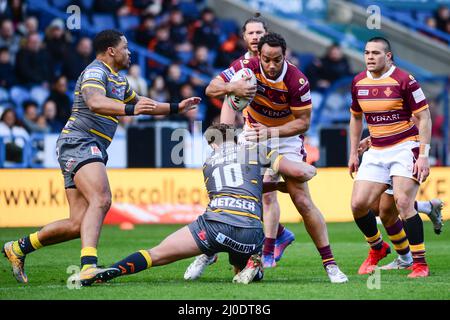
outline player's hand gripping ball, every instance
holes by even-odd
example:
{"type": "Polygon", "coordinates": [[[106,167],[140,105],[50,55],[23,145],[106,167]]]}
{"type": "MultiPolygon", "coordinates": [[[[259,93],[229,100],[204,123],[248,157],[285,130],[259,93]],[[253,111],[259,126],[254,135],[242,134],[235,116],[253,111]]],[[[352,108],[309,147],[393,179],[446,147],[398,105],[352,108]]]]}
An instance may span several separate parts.
{"type": "MultiPolygon", "coordinates": [[[[246,107],[252,102],[253,98],[249,99],[244,97],[237,96],[233,94],[226,95],[226,100],[228,104],[233,110],[238,111],[242,111],[246,107]]],[[[247,68],[243,68],[236,72],[231,79],[230,82],[238,81],[244,78],[250,78],[246,82],[251,85],[256,85],[257,81],[255,75],[251,69],[247,68]]]]}

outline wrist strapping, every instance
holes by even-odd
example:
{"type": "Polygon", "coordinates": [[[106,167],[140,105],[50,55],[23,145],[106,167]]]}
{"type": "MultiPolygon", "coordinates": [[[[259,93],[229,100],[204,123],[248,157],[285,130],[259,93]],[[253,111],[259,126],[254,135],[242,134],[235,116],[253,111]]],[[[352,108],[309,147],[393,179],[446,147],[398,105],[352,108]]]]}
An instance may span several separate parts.
{"type": "Polygon", "coordinates": [[[127,115],[131,116],[135,114],[134,111],[135,113],[135,105],[131,104],[125,104],[125,115],[127,115]]]}
{"type": "Polygon", "coordinates": [[[177,114],[179,111],[179,103],[170,103],[170,110],[169,114],[177,114]]]}

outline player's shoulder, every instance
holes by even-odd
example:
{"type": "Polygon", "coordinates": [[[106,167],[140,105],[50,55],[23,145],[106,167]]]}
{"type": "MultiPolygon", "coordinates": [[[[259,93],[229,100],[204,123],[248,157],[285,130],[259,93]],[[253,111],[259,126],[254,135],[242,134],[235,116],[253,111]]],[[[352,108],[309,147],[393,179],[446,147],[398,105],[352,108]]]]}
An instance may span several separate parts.
{"type": "Polygon", "coordinates": [[[248,68],[255,72],[259,70],[259,61],[258,57],[252,57],[248,59],[243,59],[240,61],[242,68],[248,68]]]}
{"type": "Polygon", "coordinates": [[[416,80],[413,75],[412,75],[408,72],[398,67],[395,67],[395,69],[391,76],[394,79],[400,83],[408,83],[413,81],[416,82],[416,80]]]}
{"type": "Polygon", "coordinates": [[[232,66],[236,64],[241,62],[246,59],[245,55],[244,55],[240,56],[240,57],[236,59],[231,62],[230,66],[232,66]]]}
{"type": "Polygon", "coordinates": [[[308,79],[304,74],[298,67],[291,63],[287,61],[287,68],[286,73],[283,80],[288,88],[291,89],[298,89],[304,87],[307,83],[308,85],[308,79]]]}
{"type": "Polygon", "coordinates": [[[356,75],[353,79],[353,84],[355,84],[360,81],[366,78],[367,78],[367,70],[365,70],[361,72],[356,75]]]}
{"type": "Polygon", "coordinates": [[[107,67],[101,62],[97,60],[95,60],[89,64],[84,70],[83,72],[84,78],[103,78],[103,77],[108,75],[109,71],[107,67]]]}

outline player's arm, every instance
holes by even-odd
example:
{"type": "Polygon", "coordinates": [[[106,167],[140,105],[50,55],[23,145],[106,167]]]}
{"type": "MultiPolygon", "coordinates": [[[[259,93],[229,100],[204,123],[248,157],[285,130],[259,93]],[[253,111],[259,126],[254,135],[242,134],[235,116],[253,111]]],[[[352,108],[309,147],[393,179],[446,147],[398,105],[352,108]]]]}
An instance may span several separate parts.
{"type": "Polygon", "coordinates": [[[235,111],[230,107],[226,101],[227,100],[224,100],[222,105],[220,117],[220,123],[228,124],[230,125],[234,125],[236,121],[236,111],[235,111]]]}
{"type": "Polygon", "coordinates": [[[363,139],[359,142],[358,151],[358,155],[360,156],[366,151],[370,148],[371,144],[371,140],[369,135],[368,137],[367,137],[363,139]]]}
{"type": "Polygon", "coordinates": [[[297,110],[292,110],[292,114],[294,115],[295,119],[281,126],[269,127],[259,123],[254,123],[251,128],[248,128],[245,132],[245,136],[246,140],[256,142],[265,140],[270,138],[279,137],[283,137],[294,136],[299,135],[307,131],[310,125],[311,109],[297,110]]]}
{"type": "Polygon", "coordinates": [[[303,110],[291,110],[292,114],[294,115],[295,119],[281,126],[273,127],[269,127],[269,137],[278,135],[280,137],[296,136],[305,133],[309,129],[311,116],[311,108],[303,110]]]}
{"type": "Polygon", "coordinates": [[[414,166],[414,173],[418,173],[418,179],[420,182],[425,181],[429,174],[429,164],[428,160],[429,154],[431,137],[432,123],[429,108],[423,110],[414,114],[417,120],[418,124],[420,144],[419,157],[416,162],[414,166]]]}
{"type": "Polygon", "coordinates": [[[206,95],[213,98],[220,98],[224,96],[229,94],[233,94],[240,97],[244,97],[248,99],[252,99],[256,93],[257,86],[248,83],[247,80],[252,78],[249,76],[233,82],[225,81],[221,76],[217,76],[210,82],[205,91],[206,95]]]}
{"type": "Polygon", "coordinates": [[[91,111],[97,113],[104,115],[113,116],[135,115],[140,114],[145,114],[154,110],[157,106],[150,100],[140,100],[136,105],[132,105],[134,108],[127,107],[127,104],[114,100],[110,98],[106,97],[106,89],[100,85],[86,84],[82,86],[81,92],[83,99],[91,111]],[[130,113],[132,109],[134,113],[130,113]]]}
{"type": "MultiPolygon", "coordinates": [[[[170,114],[186,112],[193,108],[200,103],[201,99],[202,98],[196,97],[189,98],[184,100],[179,103],[161,102],[156,101],[147,97],[141,96],[135,93],[136,92],[128,87],[125,97],[124,102],[131,105],[138,105],[141,101],[145,101],[155,106],[152,110],[146,110],[141,114],[152,115],[168,115],[170,114]]],[[[141,112],[138,109],[137,112],[141,112]]]]}
{"type": "Polygon", "coordinates": [[[359,164],[358,149],[361,138],[363,126],[362,117],[362,113],[356,113],[352,112],[350,118],[349,132],[350,138],[350,153],[348,165],[350,175],[353,179],[353,172],[358,171],[359,164]]]}

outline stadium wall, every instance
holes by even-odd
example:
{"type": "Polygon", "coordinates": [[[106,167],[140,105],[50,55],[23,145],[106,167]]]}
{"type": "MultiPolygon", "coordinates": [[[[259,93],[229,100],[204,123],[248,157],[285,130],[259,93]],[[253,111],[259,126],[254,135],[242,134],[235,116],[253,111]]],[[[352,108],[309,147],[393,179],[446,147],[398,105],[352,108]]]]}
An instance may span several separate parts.
{"type": "MultiPolygon", "coordinates": [[[[108,169],[113,199],[113,205],[104,223],[115,224],[128,221],[134,223],[178,223],[185,224],[190,222],[203,212],[208,200],[206,191],[203,185],[203,175],[200,169],[108,169]]],[[[62,175],[58,169],[27,169],[15,170],[1,169],[0,174],[0,227],[12,227],[41,226],[55,220],[68,218],[69,212],[64,192],[62,175]]],[[[308,184],[315,203],[323,213],[327,222],[337,222],[352,221],[350,202],[352,181],[346,168],[320,168],[316,177],[308,184]]],[[[433,168],[431,176],[421,187],[417,200],[423,200],[439,197],[446,203],[450,203],[450,168],[433,168]]],[[[282,222],[299,222],[301,219],[287,194],[279,194],[282,222]]],[[[450,212],[444,209],[444,219],[450,219],[450,212]]]]}

